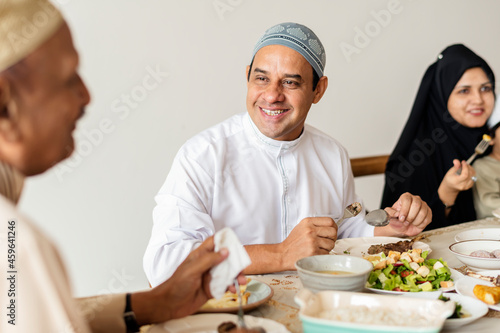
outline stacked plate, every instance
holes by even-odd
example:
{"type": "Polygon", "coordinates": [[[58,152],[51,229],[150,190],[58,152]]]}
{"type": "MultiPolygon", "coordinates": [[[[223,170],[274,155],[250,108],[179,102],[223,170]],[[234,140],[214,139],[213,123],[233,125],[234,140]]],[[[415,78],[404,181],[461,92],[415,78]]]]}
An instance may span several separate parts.
{"type": "Polygon", "coordinates": [[[500,240],[500,228],[479,228],[477,229],[468,230],[455,234],[455,241],[457,242],[471,240],[500,240]]]}

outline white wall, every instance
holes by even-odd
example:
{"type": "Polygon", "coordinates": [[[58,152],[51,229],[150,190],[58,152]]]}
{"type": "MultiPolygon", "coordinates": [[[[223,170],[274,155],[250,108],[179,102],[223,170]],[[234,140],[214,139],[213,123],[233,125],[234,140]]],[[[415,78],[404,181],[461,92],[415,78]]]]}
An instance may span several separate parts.
{"type": "MultiPolygon", "coordinates": [[[[21,202],[21,209],[34,218],[59,246],[68,265],[77,296],[109,291],[114,292],[147,288],[147,282],[142,269],[142,257],[149,238],[152,222],[153,197],[165,179],[176,151],[192,135],[237,113],[245,111],[245,69],[255,42],[268,27],[284,21],[296,21],[311,27],[322,40],[327,52],[326,72],[330,85],[322,101],[310,111],[309,123],[341,140],[353,157],[391,152],[409,113],[420,80],[426,68],[448,44],[463,42],[484,57],[496,72],[500,74],[499,1],[445,0],[398,1],[380,0],[193,0],[188,1],[120,0],[99,1],[57,0],[71,27],[76,45],[81,55],[81,74],[89,86],[93,99],[76,132],[78,150],[73,158],[44,174],[28,181],[21,202]],[[387,12],[388,6],[395,6],[397,12],[386,16],[382,26],[372,13],[387,12]],[[340,49],[348,44],[359,49],[348,57],[340,49]],[[355,31],[371,29],[369,40],[363,40],[355,31]],[[148,74],[157,70],[162,73],[155,82],[148,74]]],[[[378,206],[383,182],[381,175],[359,180],[356,187],[370,209],[378,206]]]]}

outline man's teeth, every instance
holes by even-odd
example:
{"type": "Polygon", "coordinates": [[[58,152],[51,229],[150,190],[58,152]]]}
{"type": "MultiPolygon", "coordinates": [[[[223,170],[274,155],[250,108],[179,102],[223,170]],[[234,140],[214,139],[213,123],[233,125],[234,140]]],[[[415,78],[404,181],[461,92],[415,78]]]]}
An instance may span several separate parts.
{"type": "Polygon", "coordinates": [[[278,115],[286,111],[287,110],[271,110],[263,109],[262,107],[262,109],[267,115],[274,116],[278,115]]]}
{"type": "Polygon", "coordinates": [[[474,109],[476,110],[471,110],[470,112],[474,114],[482,113],[482,110],[474,109]]]}

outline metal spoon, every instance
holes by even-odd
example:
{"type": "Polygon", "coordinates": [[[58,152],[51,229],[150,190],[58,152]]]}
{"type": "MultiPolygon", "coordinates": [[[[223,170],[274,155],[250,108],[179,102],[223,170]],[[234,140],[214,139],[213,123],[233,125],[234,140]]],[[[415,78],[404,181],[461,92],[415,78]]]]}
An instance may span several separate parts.
{"type": "Polygon", "coordinates": [[[365,217],[367,224],[377,227],[381,226],[385,226],[389,224],[390,220],[389,214],[384,210],[382,209],[375,209],[377,210],[370,211],[365,217]]]}

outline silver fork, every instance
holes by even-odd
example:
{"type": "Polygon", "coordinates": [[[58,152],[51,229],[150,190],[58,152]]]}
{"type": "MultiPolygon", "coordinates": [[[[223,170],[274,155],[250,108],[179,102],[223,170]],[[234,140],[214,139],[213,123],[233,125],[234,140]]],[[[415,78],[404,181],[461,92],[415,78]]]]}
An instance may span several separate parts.
{"type": "MultiPolygon", "coordinates": [[[[241,291],[237,278],[235,278],[234,283],[235,287],[237,290],[238,299],[239,307],[237,317],[238,315],[238,326],[241,328],[245,329],[247,328],[246,324],[244,320],[244,315],[242,302],[242,298],[241,291]]],[[[257,332],[261,333],[265,333],[266,332],[263,327],[258,326],[256,326],[251,328],[251,330],[257,332]]]]}
{"type": "Polygon", "coordinates": [[[359,214],[362,209],[362,207],[360,203],[356,202],[346,207],[343,214],[342,218],[337,221],[337,225],[340,226],[344,219],[353,217],[359,214]]]}
{"type": "Polygon", "coordinates": [[[234,282],[236,290],[237,290],[238,300],[239,305],[238,314],[238,326],[246,329],[247,327],[244,320],[244,315],[242,303],[242,298],[241,291],[237,278],[235,278],[234,282]]]}
{"type": "MultiPolygon", "coordinates": [[[[489,142],[491,141],[491,137],[487,136],[483,136],[483,138],[475,148],[475,152],[474,153],[466,162],[467,164],[471,164],[471,163],[477,155],[483,154],[489,146],[489,142]]],[[[462,171],[462,170],[461,166],[458,171],[455,174],[460,175],[462,171]]]]}

